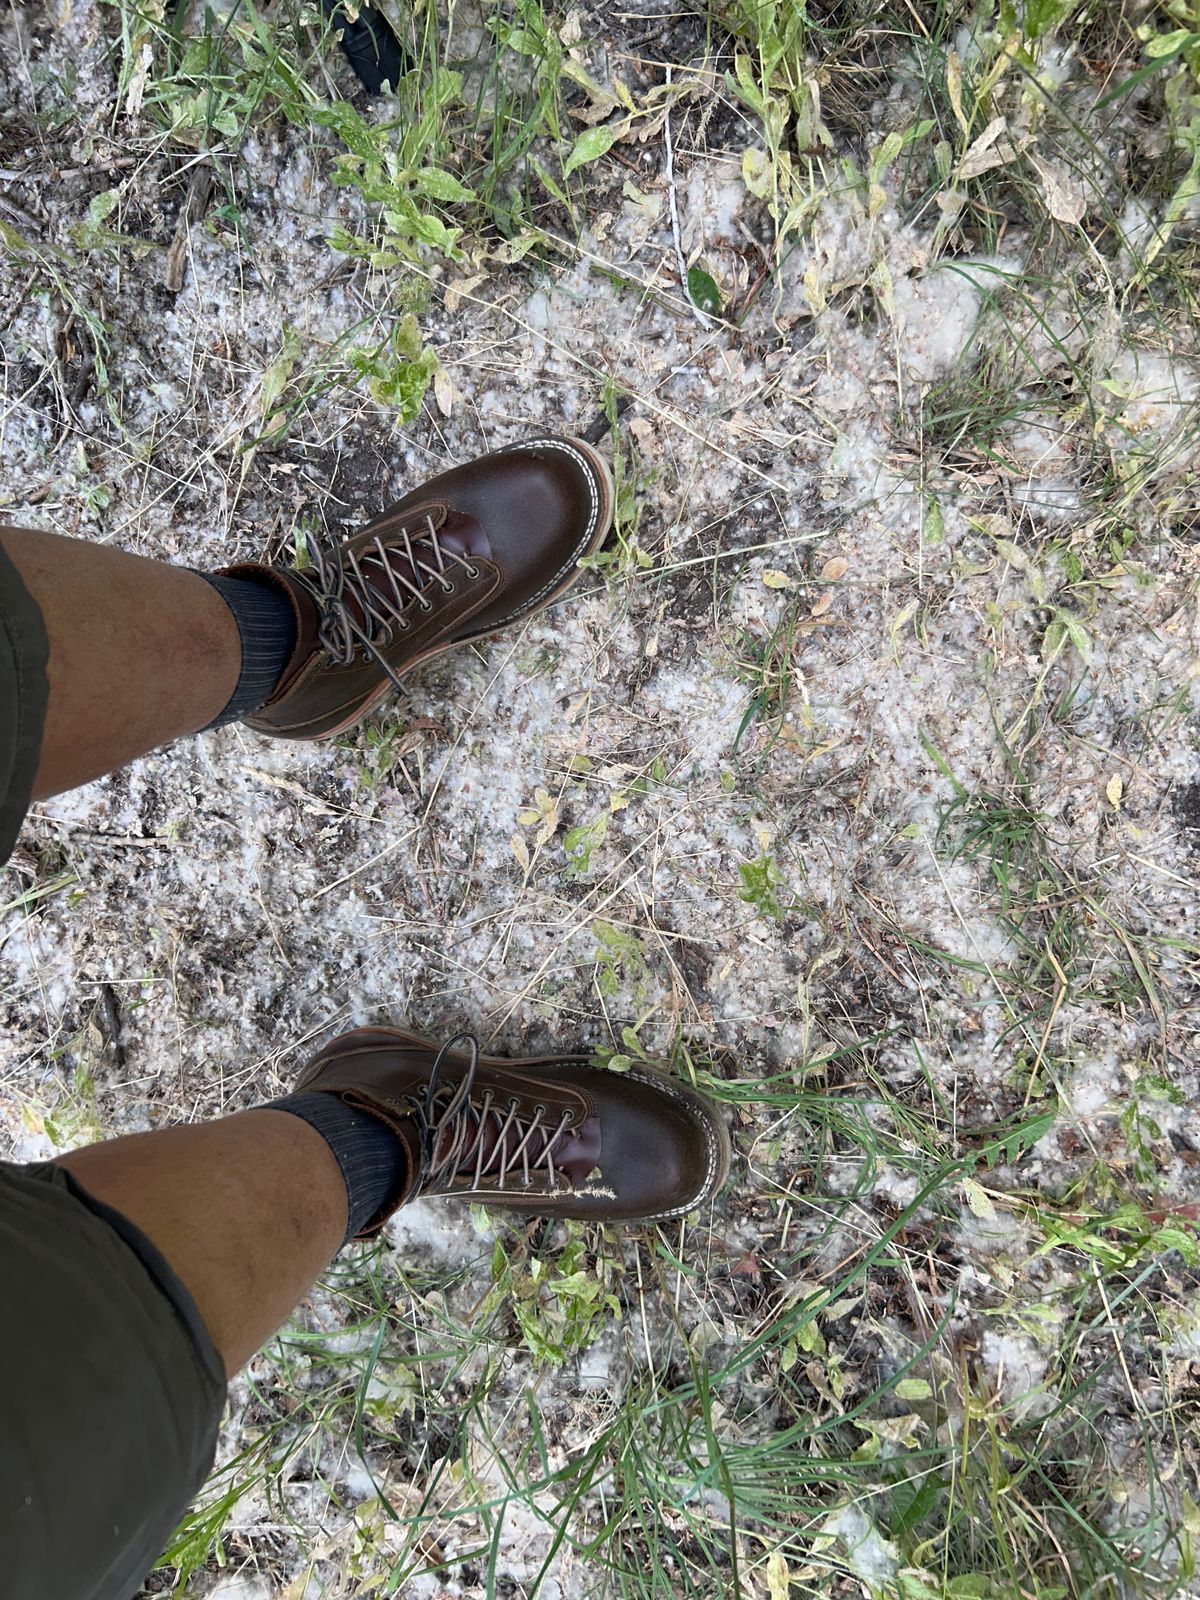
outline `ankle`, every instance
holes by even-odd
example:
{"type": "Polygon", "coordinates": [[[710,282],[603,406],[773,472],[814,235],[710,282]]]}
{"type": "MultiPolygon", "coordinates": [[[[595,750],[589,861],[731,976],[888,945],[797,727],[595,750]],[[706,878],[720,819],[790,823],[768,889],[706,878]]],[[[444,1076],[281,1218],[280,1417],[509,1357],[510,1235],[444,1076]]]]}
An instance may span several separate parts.
{"type": "Polygon", "coordinates": [[[218,728],[261,709],[270,700],[293,658],[300,628],[295,604],[287,587],[265,574],[262,580],[254,579],[244,567],[238,575],[198,573],[222,599],[235,620],[241,645],[241,667],[238,680],[226,705],[204,731],[218,728]]]}
{"type": "Polygon", "coordinates": [[[336,1094],[318,1091],[297,1093],[272,1101],[259,1109],[285,1112],[304,1121],[325,1140],[338,1164],[346,1190],[348,1215],[344,1244],[354,1239],[373,1236],[392,1212],[406,1198],[412,1182],[412,1166],[406,1142],[394,1128],[373,1113],[350,1104],[336,1094]]]}

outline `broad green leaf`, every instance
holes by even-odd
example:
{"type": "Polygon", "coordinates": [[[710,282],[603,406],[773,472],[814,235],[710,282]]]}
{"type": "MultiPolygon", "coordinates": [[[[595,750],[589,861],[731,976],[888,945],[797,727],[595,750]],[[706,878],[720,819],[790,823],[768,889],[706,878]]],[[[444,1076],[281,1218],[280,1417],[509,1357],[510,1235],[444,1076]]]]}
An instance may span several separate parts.
{"type": "Polygon", "coordinates": [[[104,222],[112,213],[119,201],[120,195],[120,189],[110,189],[101,192],[94,196],[88,205],[88,219],[91,224],[98,225],[104,222]]]}
{"type": "Polygon", "coordinates": [[[1026,38],[1035,41],[1058,28],[1074,9],[1076,0],[1027,0],[1024,7],[1023,30],[1026,38]]]}
{"type": "Polygon", "coordinates": [[[722,304],[719,290],[715,281],[709,273],[697,266],[693,266],[688,269],[687,282],[688,292],[692,301],[702,312],[719,317],[723,315],[722,304]]]}
{"type": "Polygon", "coordinates": [[[261,387],[260,412],[263,425],[267,426],[274,415],[278,401],[282,395],[299,358],[301,346],[299,336],[295,329],[285,324],[280,351],[264,372],[261,387]]]}
{"type": "Polygon", "coordinates": [[[742,164],[742,177],[747,189],[755,198],[766,200],[774,194],[774,175],[771,163],[766,153],[754,147],[748,147],[743,151],[742,164]]]}
{"type": "Polygon", "coordinates": [[[917,1378],[905,1378],[896,1384],[894,1392],[897,1399],[908,1401],[924,1400],[932,1397],[932,1388],[926,1380],[917,1378]]]}
{"type": "Polygon", "coordinates": [[[893,1537],[905,1535],[921,1523],[936,1505],[941,1491],[941,1485],[936,1477],[927,1476],[920,1478],[903,1479],[891,1485],[889,1527],[893,1537]]]}
{"type": "Polygon", "coordinates": [[[1200,33],[1195,33],[1185,29],[1178,29],[1168,33],[1154,36],[1146,43],[1146,55],[1153,60],[1165,59],[1200,43],[1200,33]]]}
{"type": "Polygon", "coordinates": [[[887,135],[880,146],[871,156],[870,167],[872,177],[877,180],[879,176],[898,156],[904,145],[904,138],[900,133],[893,131],[887,135]]]}
{"type": "Polygon", "coordinates": [[[563,176],[567,177],[579,167],[597,160],[609,151],[616,139],[617,128],[609,126],[599,126],[586,129],[579,135],[563,167],[563,176]]]}
{"type": "Polygon", "coordinates": [[[736,80],[726,73],[726,80],[733,92],[739,95],[747,105],[761,116],[765,114],[766,104],[763,94],[756,79],[755,69],[749,57],[743,54],[738,54],[735,61],[736,80]]]}
{"type": "Polygon", "coordinates": [[[567,859],[566,871],[569,876],[576,877],[584,875],[590,869],[592,853],[606,836],[608,828],[608,813],[602,813],[590,823],[582,824],[570,829],[563,835],[562,843],[567,859]]]}
{"type": "Polygon", "coordinates": [[[414,175],[415,186],[426,196],[443,202],[460,203],[469,203],[477,198],[475,191],[463,184],[457,177],[441,168],[432,167],[419,170],[414,175]]]}

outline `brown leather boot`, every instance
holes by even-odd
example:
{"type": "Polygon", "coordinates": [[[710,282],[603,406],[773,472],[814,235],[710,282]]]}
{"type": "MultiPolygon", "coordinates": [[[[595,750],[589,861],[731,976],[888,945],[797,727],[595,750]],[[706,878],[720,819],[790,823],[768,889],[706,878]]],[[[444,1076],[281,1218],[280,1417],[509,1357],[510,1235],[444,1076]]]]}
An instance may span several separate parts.
{"type": "Polygon", "coordinates": [[[289,596],[297,614],[297,646],[270,702],[245,721],[258,731],[293,740],[331,738],[359,720],[413,669],[450,649],[522,621],[550,604],[577,580],[579,560],[599,548],[612,524],[613,488],[607,464],[591,446],[576,439],[544,437],[460,465],[418,486],[332,551],[309,542],[311,565],[300,571],[245,563],[225,570],[232,576],[273,582],[289,596]]]}
{"type": "Polygon", "coordinates": [[[682,1215],[710,1201],[727,1177],[731,1149],[725,1124],[716,1107],[690,1087],[643,1065],[620,1074],[590,1067],[584,1057],[546,1056],[513,1061],[480,1055],[474,1037],[460,1034],[439,1048],[416,1035],[391,1028],[362,1028],[333,1039],[307,1067],[296,1089],[333,1093],[391,1126],[407,1149],[409,1178],[404,1191],[359,1234],[372,1238],[396,1208],[421,1195],[447,1196],[541,1217],[565,1217],[600,1222],[664,1220],[682,1215]]]}

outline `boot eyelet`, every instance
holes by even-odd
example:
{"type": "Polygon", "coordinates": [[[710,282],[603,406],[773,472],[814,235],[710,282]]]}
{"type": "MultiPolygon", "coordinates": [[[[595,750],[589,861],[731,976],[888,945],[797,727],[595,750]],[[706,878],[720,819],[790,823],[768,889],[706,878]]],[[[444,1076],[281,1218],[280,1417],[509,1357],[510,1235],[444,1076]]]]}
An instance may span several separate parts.
{"type": "Polygon", "coordinates": [[[423,599],[419,602],[420,608],[423,612],[428,612],[433,609],[432,604],[423,599]]]}
{"type": "Polygon", "coordinates": [[[480,570],[477,566],[469,565],[466,568],[467,575],[472,579],[477,579],[480,575],[480,570]]]}
{"type": "Polygon", "coordinates": [[[396,623],[396,627],[403,631],[408,631],[410,627],[410,623],[406,620],[402,619],[397,619],[396,623]]]}
{"type": "Polygon", "coordinates": [[[441,587],[444,593],[451,594],[455,592],[455,586],[452,581],[446,580],[441,581],[441,587]]]}

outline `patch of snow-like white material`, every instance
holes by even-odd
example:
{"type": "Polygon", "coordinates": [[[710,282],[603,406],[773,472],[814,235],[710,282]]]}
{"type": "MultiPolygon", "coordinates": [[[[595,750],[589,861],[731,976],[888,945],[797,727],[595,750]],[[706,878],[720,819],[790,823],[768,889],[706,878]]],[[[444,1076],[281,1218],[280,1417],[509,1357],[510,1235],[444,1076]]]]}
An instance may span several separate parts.
{"type": "Polygon", "coordinates": [[[1173,1309],[1167,1324],[1170,1329],[1169,1349],[1174,1354],[1192,1362],[1200,1362],[1200,1308],[1184,1302],[1173,1309]]]}
{"type": "Polygon", "coordinates": [[[921,1186],[919,1180],[911,1174],[902,1174],[888,1168],[881,1168],[875,1182],[875,1193],[887,1199],[898,1209],[902,1210],[912,1204],[921,1186]]]}
{"type": "MultiPolygon", "coordinates": [[[[67,415],[52,397],[67,314],[53,294],[0,292],[2,517],[206,568],[288,548],[298,519],[331,536],[442,466],[538,432],[586,429],[609,377],[636,400],[620,434],[646,567],[588,572],[569,598],[524,626],[427,665],[379,713],[406,753],[386,772],[365,732],[317,747],[269,741],[236,726],[180,744],[33,811],[0,905],[68,870],[74,883],[4,917],[0,1154],[35,1160],[53,1149],[37,1118],[71,1110],[80,1067],[110,1133],[212,1116],[281,1093],[325,1037],[357,1023],[402,1019],[433,1035],[470,1025],[506,1052],[619,1045],[631,1025],[647,1049],[728,1047],[721,1070],[744,1079],[793,1071],[836,1048],[850,1074],[860,1047],[889,1089],[929,1115],[930,1087],[967,1127],[1011,1119],[1035,1057],[1069,1124],[1099,1148],[1155,1071],[1167,1072],[1183,1103],[1148,1106],[1165,1131],[1195,1125],[1197,1016],[1189,950],[1200,915],[1196,854],[1175,807],[1195,781],[1200,642],[1192,548],[1135,475],[1134,543],[1119,571],[1087,523],[1099,450],[1185,486],[1196,465],[1194,336],[1154,325],[1162,349],[1136,349],[1122,299],[1089,290],[1095,258],[1064,255],[1055,283],[1033,274],[1008,295],[1028,240],[1010,229],[1001,259],[947,261],[934,215],[914,214],[895,165],[881,209],[836,174],[802,237],[778,250],[764,208],[740,189],[740,143],[756,143],[745,112],[708,156],[679,104],[676,186],[687,252],[717,278],[736,326],[702,328],[681,300],[659,142],[628,143],[580,174],[588,227],[570,260],[497,268],[456,306],[438,288],[470,274],[434,266],[424,327],[451,387],[408,427],[340,376],[345,343],[374,343],[394,326],[396,279],[330,253],[325,239],[359,204],[329,177],[335,146],[310,129],[255,131],[232,170],[239,234],[213,212],[193,233],[184,290],[164,295],[160,255],[75,250],[90,190],[45,183],[38,196],[44,239],[78,258],[78,291],[105,311],[118,428],[92,392],[67,415]],[[970,857],[946,809],[962,795],[1012,801],[1016,758],[1068,891],[1038,888],[1026,945],[1012,939],[986,851],[970,857]],[[923,429],[922,400],[941,383],[969,397],[983,340],[1012,357],[1017,419],[972,469],[973,429],[951,457],[923,429]],[[1028,972],[1056,910],[1076,919],[1087,951],[1043,1041],[1054,978],[1028,972]],[[284,441],[247,450],[286,324],[302,349],[286,398],[300,406],[284,441]],[[778,869],[779,916],[743,900],[741,869],[769,854],[778,869]],[[1163,1021],[1138,1000],[1128,952],[1099,911],[1126,931],[1159,992],[1163,1021]],[[1047,620],[1062,607],[1092,646],[1046,660],[1047,620]],[[603,820],[588,866],[567,872],[565,835],[603,820]],[[93,1036],[104,985],[117,997],[121,1053],[93,1036]],[[620,929],[641,953],[604,963],[597,923],[620,929]],[[1085,584],[1065,582],[1045,526],[1085,562],[1085,584]],[[547,838],[522,818],[541,789],[557,810],[547,838]],[[733,743],[764,680],[787,706],[765,705],[733,743]],[[1099,440],[1077,416],[1081,399],[1104,421],[1099,440]]],[[[1040,1292],[1056,1270],[1003,1204],[981,1219],[961,1204],[946,1282],[989,1308],[991,1370],[1014,1405],[1045,1379],[1024,1328],[993,1299],[1019,1269],[1040,1292]]],[[[539,1384],[550,1445],[589,1440],[627,1352],[610,1332],[560,1374],[536,1373],[511,1326],[466,1361],[462,1393],[488,1367],[480,1414],[506,1447],[515,1398],[539,1384]]],[[[374,1269],[423,1336],[419,1269],[444,1269],[447,1315],[466,1326],[490,1287],[490,1241],[465,1210],[430,1202],[397,1215],[374,1269]]],[[[4,32],[0,86],[29,103],[23,63],[38,50],[49,90],[70,52],[89,129],[71,158],[94,188],[111,183],[102,128],[121,125],[105,27],[93,0],[76,0],[59,35],[4,32]]],[[[751,1103],[733,1119],[739,1162],[697,1254],[757,1251],[761,1209],[812,1156],[808,1125],[751,1103]]],[[[850,1139],[825,1159],[817,1192],[793,1186],[796,1226],[829,1223],[818,1263],[831,1272],[862,1247],[861,1221],[840,1216],[863,1159],[850,1139]]],[[[314,1480],[283,1485],[284,1507],[324,1566],[342,1561],[357,1528],[314,1480]]],[[[360,1295],[317,1289],[301,1314],[351,1375],[371,1346],[360,1295]]],[[[539,1573],[553,1534],[536,1507],[507,1506],[499,1575],[518,1592],[539,1573]]],[[[887,1582],[897,1560],[861,1508],[837,1522],[865,1583],[887,1582]]],[[[304,1570],[265,1495],[250,1493],[230,1526],[304,1570]]],[[[129,170],[130,195],[169,233],[181,197],[148,160],[129,170]]],[[[1065,1171],[1057,1128],[1021,1161],[1020,1182],[1059,1195],[1065,1171]]],[[[683,1299],[703,1338],[731,1348],[747,1327],[732,1311],[683,1299]]],[[[595,1580],[562,1545],[540,1593],[595,1594],[595,1580]]],[[[430,1532],[450,1555],[478,1548],[479,1530],[434,1507],[430,1532]]],[[[1143,253],[1162,219],[1117,196],[1108,211],[1143,253]]],[[[228,1461],[262,1423],[244,1383],[222,1449],[228,1461]]],[[[1194,1199],[1196,1170],[1162,1151],[1164,1201],[1194,1199]]],[[[370,1506],[366,1475],[341,1448],[321,1471],[370,1506]]],[[[1048,85],[1084,76],[1069,46],[1042,47],[1048,85]]],[[[916,1182],[881,1163],[877,1191],[903,1207],[916,1182]]],[[[957,48],[967,74],[978,67],[980,30],[962,29],[957,48]]],[[[421,1600],[458,1592],[454,1580],[406,1579],[421,1600]]],[[[1024,98],[1009,132],[1029,134],[1040,91],[1024,98]]],[[[656,1358],[671,1345],[646,1288],[656,1358]]],[[[903,129],[906,102],[891,94],[878,110],[903,129]]],[[[507,1492],[495,1461],[481,1493],[507,1492]]]]}
{"type": "Polygon", "coordinates": [[[1153,447],[1157,450],[1177,439],[1190,418],[1194,427],[1200,384],[1189,366],[1155,350],[1127,347],[1121,350],[1100,378],[1096,390],[1097,405],[1111,418],[1105,435],[1115,448],[1126,451],[1153,447]]]}
{"type": "Polygon", "coordinates": [[[215,1586],[207,1591],[207,1600],[272,1600],[272,1589],[269,1580],[265,1578],[248,1576],[239,1574],[219,1580],[215,1586]]]}
{"type": "Polygon", "coordinates": [[[858,1504],[850,1503],[840,1508],[822,1524],[818,1539],[820,1545],[836,1543],[841,1556],[849,1570],[865,1584],[875,1590],[893,1581],[900,1567],[900,1553],[897,1546],[882,1535],[874,1522],[858,1504]]]}
{"type": "Polygon", "coordinates": [[[615,1397],[615,1390],[619,1379],[615,1371],[617,1353],[614,1339],[600,1337],[581,1353],[578,1359],[578,1379],[582,1389],[603,1391],[615,1397]]]}
{"type": "Polygon", "coordinates": [[[1002,1332],[989,1328],[982,1333],[982,1364],[1015,1417],[1026,1418],[1042,1416],[1053,1410],[1057,1399],[1048,1385],[1050,1358],[1026,1333],[1002,1332]]]}
{"type": "Polygon", "coordinates": [[[469,1208],[459,1203],[431,1199],[412,1202],[396,1212],[386,1227],[387,1242],[404,1266],[419,1266],[426,1262],[462,1261],[484,1255],[489,1249],[487,1232],[478,1227],[469,1208]]]}
{"type": "Polygon", "coordinates": [[[923,273],[899,277],[892,282],[898,352],[911,378],[927,384],[970,365],[970,344],[985,297],[996,297],[1018,273],[1018,263],[999,259],[991,260],[943,262],[923,273]]]}
{"type": "Polygon", "coordinates": [[[742,181],[740,160],[717,160],[693,165],[687,181],[682,207],[681,236],[686,255],[701,241],[737,242],[741,239],[738,223],[747,203],[747,191],[742,181]]]}
{"type": "Polygon", "coordinates": [[[704,665],[683,670],[662,668],[646,686],[643,699],[647,711],[662,734],[686,727],[688,731],[689,758],[701,772],[712,772],[729,756],[739,726],[751,696],[746,684],[732,680],[704,665]]]}
{"type": "Polygon", "coordinates": [[[1078,443],[1059,421],[1051,416],[1030,411],[1025,413],[1020,424],[1007,437],[1006,446],[1026,475],[1026,481],[1016,486],[1016,503],[1036,515],[1055,520],[1078,514],[1083,508],[1079,482],[1078,443]]]}
{"type": "Polygon", "coordinates": [[[1078,1067],[1068,1087],[1072,1109],[1075,1115],[1082,1119],[1090,1119],[1107,1114],[1117,1114],[1124,1104],[1129,1081],[1121,1071],[1115,1055],[1107,1054],[1087,1061],[1078,1067]]]}

